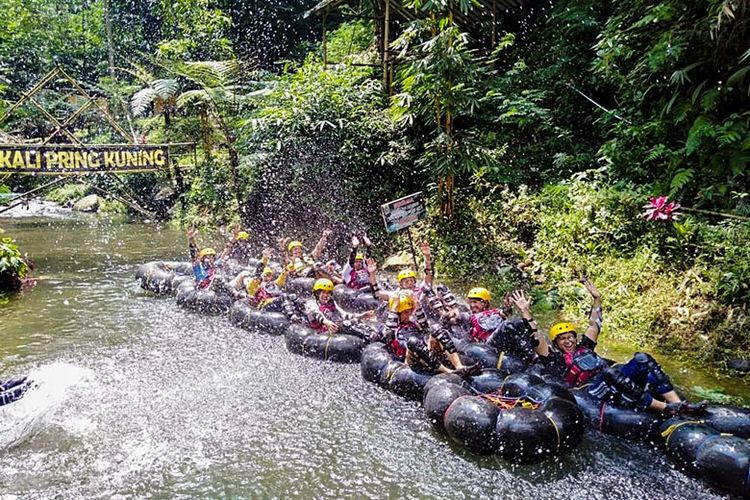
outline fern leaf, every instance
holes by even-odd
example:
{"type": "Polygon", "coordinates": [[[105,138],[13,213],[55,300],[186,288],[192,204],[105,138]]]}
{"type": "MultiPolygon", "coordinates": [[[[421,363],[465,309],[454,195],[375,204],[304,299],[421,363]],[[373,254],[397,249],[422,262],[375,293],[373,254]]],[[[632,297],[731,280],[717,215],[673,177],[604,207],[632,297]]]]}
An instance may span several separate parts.
{"type": "Polygon", "coordinates": [[[676,194],[684,187],[691,182],[694,176],[694,170],[689,168],[684,169],[678,169],[675,173],[670,183],[670,196],[674,196],[676,194]]]}
{"type": "Polygon", "coordinates": [[[155,95],[154,89],[150,87],[146,87],[137,92],[132,96],[130,104],[131,111],[134,116],[139,116],[143,114],[153,102],[155,95]]]}

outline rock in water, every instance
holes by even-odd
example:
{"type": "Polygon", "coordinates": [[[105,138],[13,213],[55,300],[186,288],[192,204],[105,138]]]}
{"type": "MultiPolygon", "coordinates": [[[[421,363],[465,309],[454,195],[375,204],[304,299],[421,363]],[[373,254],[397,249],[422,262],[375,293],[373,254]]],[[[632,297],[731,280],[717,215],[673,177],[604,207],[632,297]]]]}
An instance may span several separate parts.
{"type": "Polygon", "coordinates": [[[95,194],[90,195],[86,196],[79,200],[73,205],[72,209],[76,211],[85,212],[97,212],[101,204],[102,200],[99,196],[95,194]]]}

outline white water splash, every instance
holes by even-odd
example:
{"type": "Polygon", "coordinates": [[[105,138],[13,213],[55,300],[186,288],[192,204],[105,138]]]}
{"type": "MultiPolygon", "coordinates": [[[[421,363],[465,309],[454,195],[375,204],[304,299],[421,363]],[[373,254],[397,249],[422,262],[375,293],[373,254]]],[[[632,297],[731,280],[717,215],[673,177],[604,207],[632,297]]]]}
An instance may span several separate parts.
{"type": "Polygon", "coordinates": [[[68,397],[68,389],[77,384],[92,380],[94,375],[92,370],[67,363],[57,362],[33,370],[27,377],[35,383],[21,399],[0,408],[0,451],[16,446],[37,434],[51,418],[54,413],[68,397]]]}

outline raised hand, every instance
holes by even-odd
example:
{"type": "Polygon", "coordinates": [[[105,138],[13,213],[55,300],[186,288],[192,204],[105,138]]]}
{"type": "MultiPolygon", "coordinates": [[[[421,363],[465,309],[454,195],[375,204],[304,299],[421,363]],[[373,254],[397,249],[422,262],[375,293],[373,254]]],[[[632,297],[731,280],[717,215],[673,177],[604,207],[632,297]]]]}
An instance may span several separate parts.
{"type": "Polygon", "coordinates": [[[422,241],[419,246],[421,253],[426,257],[432,256],[431,255],[431,249],[429,243],[426,241],[422,241]]]}
{"type": "Polygon", "coordinates": [[[363,233],[362,236],[362,240],[367,248],[372,246],[372,244],[370,240],[367,236],[367,235],[363,233]]]}
{"type": "Polygon", "coordinates": [[[262,257],[265,259],[270,259],[273,255],[273,250],[270,248],[266,247],[262,252],[262,257]]]}
{"type": "Polygon", "coordinates": [[[192,225],[187,228],[187,232],[186,233],[189,240],[193,240],[198,233],[198,230],[192,225]]]}
{"type": "Polygon", "coordinates": [[[286,237],[281,237],[277,239],[277,244],[279,248],[282,252],[286,250],[286,246],[290,240],[292,238],[286,237]]]}
{"type": "Polygon", "coordinates": [[[587,278],[583,277],[580,281],[584,286],[591,296],[592,298],[596,299],[600,299],[601,295],[595,285],[587,278]]]}
{"type": "Polygon", "coordinates": [[[378,267],[376,262],[373,258],[369,258],[366,263],[367,265],[367,270],[370,275],[374,275],[377,271],[378,267]]]}
{"type": "Polygon", "coordinates": [[[516,306],[520,311],[530,311],[531,300],[529,296],[522,290],[519,289],[513,292],[509,297],[510,302],[516,306]]]}
{"type": "Polygon", "coordinates": [[[356,235],[353,235],[351,239],[351,242],[352,248],[358,248],[360,242],[356,235]]]}

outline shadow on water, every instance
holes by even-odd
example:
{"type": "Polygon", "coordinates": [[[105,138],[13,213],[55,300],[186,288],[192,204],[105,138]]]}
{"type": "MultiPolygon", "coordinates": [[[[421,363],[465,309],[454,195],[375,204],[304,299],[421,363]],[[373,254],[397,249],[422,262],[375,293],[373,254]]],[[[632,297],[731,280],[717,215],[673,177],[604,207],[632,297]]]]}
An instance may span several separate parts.
{"type": "Polygon", "coordinates": [[[358,366],[327,364],[289,354],[280,338],[255,335],[231,326],[225,318],[199,316],[180,309],[172,299],[157,298],[139,289],[133,280],[136,265],[147,260],[184,258],[184,234],[172,228],[141,224],[126,224],[89,217],[79,220],[2,220],[3,224],[25,250],[36,257],[39,286],[0,309],[0,352],[5,376],[53,367],[66,367],[64,379],[84,373],[73,386],[61,389],[62,399],[28,434],[8,445],[0,455],[0,485],[4,494],[45,498],[135,496],[322,498],[434,498],[708,498],[715,495],[700,482],[673,470],[657,451],[590,433],[575,453],[534,466],[515,467],[494,458],[472,456],[432,430],[419,407],[362,381],[358,366]]]}

